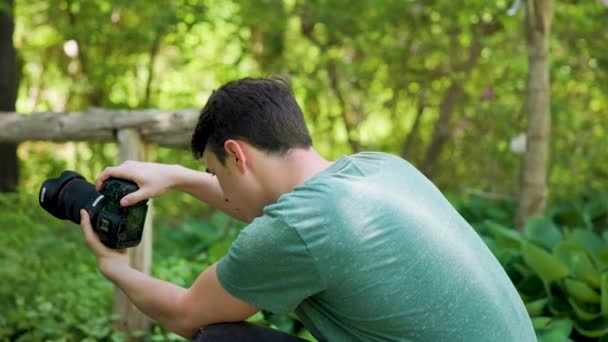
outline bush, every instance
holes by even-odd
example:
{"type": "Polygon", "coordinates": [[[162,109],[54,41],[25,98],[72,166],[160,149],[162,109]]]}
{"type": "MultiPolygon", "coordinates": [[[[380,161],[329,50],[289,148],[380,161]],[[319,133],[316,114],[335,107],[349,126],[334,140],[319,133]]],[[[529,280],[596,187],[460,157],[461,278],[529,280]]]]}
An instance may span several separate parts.
{"type": "Polygon", "coordinates": [[[608,341],[608,237],[606,233],[608,226],[608,195],[598,192],[589,191],[574,201],[557,204],[547,211],[547,217],[537,217],[531,219],[526,223],[523,234],[489,218],[475,224],[490,248],[499,260],[518,290],[532,319],[539,341],[555,341],[600,339],[608,341]]]}
{"type": "Polygon", "coordinates": [[[66,341],[97,340],[122,340],[122,335],[111,330],[112,321],[111,312],[113,285],[98,275],[94,258],[84,245],[81,230],[75,224],[57,220],[51,217],[38,206],[35,196],[26,197],[13,195],[1,195],[0,200],[0,227],[4,228],[0,238],[0,304],[2,310],[0,317],[0,338],[13,341],[68,340],[66,341]]]}

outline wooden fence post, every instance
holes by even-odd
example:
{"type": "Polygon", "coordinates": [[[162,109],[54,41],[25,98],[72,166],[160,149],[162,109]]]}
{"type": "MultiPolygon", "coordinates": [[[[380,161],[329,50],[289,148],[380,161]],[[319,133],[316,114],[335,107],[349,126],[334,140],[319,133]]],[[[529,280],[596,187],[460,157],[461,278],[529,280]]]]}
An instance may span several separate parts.
{"type": "MultiPolygon", "coordinates": [[[[114,313],[120,316],[115,324],[115,328],[125,333],[128,341],[140,341],[144,339],[140,337],[135,337],[130,334],[136,331],[148,331],[149,327],[149,319],[144,315],[130,302],[128,298],[117,286],[115,290],[114,313]]],[[[142,239],[140,243],[137,247],[128,249],[131,266],[149,275],[151,270],[152,250],[153,217],[152,210],[152,201],[148,200],[148,209],[142,239]]],[[[134,129],[120,129],[117,134],[119,162],[130,160],[146,160],[145,146],[138,131],[134,129]]]]}

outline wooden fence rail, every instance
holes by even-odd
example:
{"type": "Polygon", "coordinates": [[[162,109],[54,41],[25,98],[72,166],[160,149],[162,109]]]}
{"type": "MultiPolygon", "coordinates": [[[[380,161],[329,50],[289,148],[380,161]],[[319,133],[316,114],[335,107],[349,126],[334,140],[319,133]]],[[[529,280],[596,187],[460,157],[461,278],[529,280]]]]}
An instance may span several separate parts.
{"type": "Polygon", "coordinates": [[[58,113],[44,112],[25,115],[9,112],[0,112],[0,142],[18,142],[33,140],[38,140],[60,142],[72,141],[111,142],[116,141],[118,131],[122,129],[133,129],[137,130],[143,142],[156,144],[167,147],[177,147],[181,148],[189,146],[191,135],[199,115],[199,111],[192,109],[174,111],[144,110],[129,111],[125,110],[94,110],[87,112],[74,112],[58,113]]]}
{"type": "MultiPolygon", "coordinates": [[[[84,112],[52,113],[48,112],[25,115],[9,112],[0,112],[0,143],[6,142],[17,143],[28,141],[47,141],[58,142],[77,141],[100,142],[116,142],[118,146],[118,162],[129,160],[150,160],[146,153],[145,144],[150,143],[166,147],[185,148],[190,145],[190,139],[199,114],[197,110],[187,109],[175,111],[145,110],[130,111],[122,110],[95,110],[84,112]]],[[[133,331],[146,331],[149,327],[149,320],[131,304],[125,294],[119,289],[115,287],[114,311],[120,317],[115,324],[115,328],[126,333],[129,342],[142,339],[130,336],[133,331]]],[[[150,273],[152,257],[153,211],[151,200],[141,243],[135,248],[129,248],[130,263],[133,267],[147,274],[150,273]]]]}

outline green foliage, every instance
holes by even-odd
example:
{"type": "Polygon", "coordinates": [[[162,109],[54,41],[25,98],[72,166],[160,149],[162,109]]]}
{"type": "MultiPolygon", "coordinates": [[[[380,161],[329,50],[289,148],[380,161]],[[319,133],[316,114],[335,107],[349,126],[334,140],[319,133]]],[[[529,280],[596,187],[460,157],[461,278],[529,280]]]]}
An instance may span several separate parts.
{"type": "Polygon", "coordinates": [[[521,233],[489,219],[478,225],[488,245],[504,267],[525,302],[540,341],[562,341],[570,338],[576,340],[587,338],[608,338],[608,241],[600,234],[608,229],[608,196],[605,192],[589,191],[579,198],[556,205],[549,209],[547,217],[537,217],[529,220],[521,233]],[[572,208],[578,208],[576,215],[572,212],[572,208]],[[589,220],[578,220],[587,216],[589,220]],[[591,210],[593,215],[588,214],[591,210]]]}
{"type": "MultiPolygon", "coordinates": [[[[55,219],[39,207],[35,196],[20,194],[8,195],[0,193],[0,226],[7,228],[0,237],[0,304],[2,310],[0,317],[0,340],[23,341],[42,340],[89,341],[123,341],[125,336],[112,330],[112,309],[114,286],[98,272],[94,258],[85,246],[80,227],[72,223],[55,219]]],[[[191,220],[173,227],[163,223],[156,225],[154,235],[154,249],[152,275],[184,287],[189,287],[204,269],[221,258],[226,252],[243,225],[221,213],[215,212],[203,218],[191,220]]],[[[294,315],[276,315],[266,312],[261,312],[249,320],[313,340],[294,315]]],[[[183,338],[155,324],[148,336],[153,341],[183,341],[183,338]]],[[[175,219],[160,219],[161,222],[174,222],[175,219]]]]}
{"type": "MultiPolygon", "coordinates": [[[[465,188],[516,195],[520,157],[510,152],[509,139],[523,132],[526,125],[523,113],[527,66],[521,10],[516,17],[506,15],[510,1],[468,1],[465,5],[450,1],[361,0],[357,1],[246,0],[235,2],[202,0],[156,1],[59,0],[53,3],[43,0],[17,0],[15,7],[15,44],[21,59],[21,80],[17,108],[19,112],[81,110],[93,107],[116,108],[200,108],[214,88],[230,79],[279,73],[288,74],[307,119],[317,150],[330,159],[360,148],[385,151],[404,156],[418,166],[424,166],[425,160],[436,160],[438,165],[432,178],[442,189],[460,192],[465,188]],[[433,134],[443,132],[445,143],[442,153],[428,155],[433,134]],[[439,129],[437,123],[441,111],[452,113],[446,127],[439,129]],[[64,48],[67,42],[78,43],[78,54],[69,56],[64,48]],[[448,91],[455,84],[462,94],[453,99],[448,91]]],[[[548,177],[552,198],[567,198],[588,182],[605,187],[608,174],[606,139],[608,122],[605,118],[608,53],[605,42],[608,34],[602,25],[608,19],[606,9],[597,1],[556,2],[551,46],[552,112],[551,167],[548,177]]],[[[93,166],[92,174],[115,162],[115,151],[95,144],[82,144],[71,152],[68,143],[53,159],[82,167],[93,166]]],[[[37,162],[51,153],[31,142],[20,146],[26,168],[46,170],[45,163],[37,162]]],[[[27,177],[22,186],[32,189],[27,177]]]]}
{"type": "Polygon", "coordinates": [[[15,341],[50,340],[121,340],[121,335],[112,331],[111,301],[113,286],[98,274],[94,259],[84,245],[79,227],[73,224],[66,224],[51,217],[39,207],[35,197],[29,197],[2,195],[0,199],[0,226],[5,228],[0,236],[0,304],[2,310],[0,317],[0,339],[15,341]]]}

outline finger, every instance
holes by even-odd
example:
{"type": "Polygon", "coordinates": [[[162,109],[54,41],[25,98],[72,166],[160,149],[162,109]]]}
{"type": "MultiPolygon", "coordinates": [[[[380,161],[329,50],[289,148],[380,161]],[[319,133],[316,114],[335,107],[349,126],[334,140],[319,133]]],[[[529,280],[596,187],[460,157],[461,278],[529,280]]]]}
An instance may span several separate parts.
{"type": "Polygon", "coordinates": [[[94,232],[90,222],[90,218],[87,211],[83,209],[80,210],[81,220],[80,224],[82,228],[85,240],[89,246],[94,248],[101,243],[98,238],[94,232]]]}
{"type": "Polygon", "coordinates": [[[90,218],[87,211],[81,208],[80,213],[81,219],[80,224],[83,230],[84,236],[87,241],[91,238],[91,234],[94,234],[90,221],[90,218]]]}
{"type": "Polygon", "coordinates": [[[113,167],[108,167],[102,171],[102,173],[97,177],[96,182],[96,191],[100,191],[102,187],[104,181],[111,177],[130,179],[128,177],[130,173],[126,169],[123,165],[113,167]]]}
{"type": "Polygon", "coordinates": [[[98,177],[97,176],[96,183],[96,191],[100,191],[102,187],[104,181],[109,178],[117,167],[106,167],[98,177]]]}
{"type": "Polygon", "coordinates": [[[81,209],[80,212],[81,219],[80,222],[81,227],[88,229],[92,229],[90,222],[90,218],[88,213],[85,209],[81,209]]]}
{"type": "Polygon", "coordinates": [[[149,194],[145,191],[140,189],[127,195],[126,195],[121,199],[120,204],[123,208],[124,207],[132,205],[149,198],[149,194]]]}

